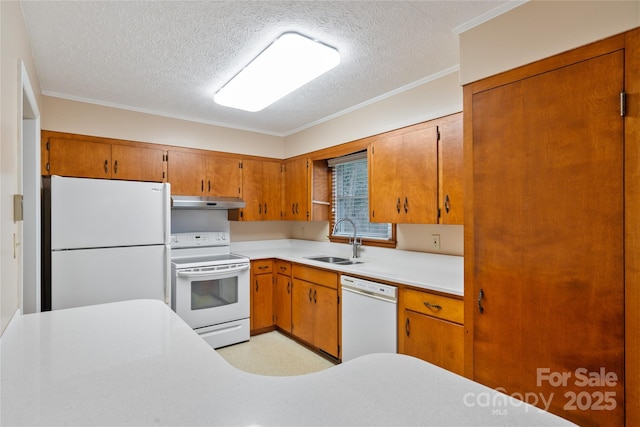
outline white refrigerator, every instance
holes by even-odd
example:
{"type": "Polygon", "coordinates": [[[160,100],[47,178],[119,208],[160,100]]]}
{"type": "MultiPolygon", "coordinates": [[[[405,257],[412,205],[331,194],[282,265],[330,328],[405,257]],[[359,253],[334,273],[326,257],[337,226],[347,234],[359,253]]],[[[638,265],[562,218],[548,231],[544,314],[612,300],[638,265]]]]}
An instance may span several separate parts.
{"type": "Polygon", "coordinates": [[[44,270],[42,310],[67,308],[135,299],[158,299],[170,304],[170,184],[52,176],[44,180],[45,232],[45,246],[50,257],[44,270]]]}

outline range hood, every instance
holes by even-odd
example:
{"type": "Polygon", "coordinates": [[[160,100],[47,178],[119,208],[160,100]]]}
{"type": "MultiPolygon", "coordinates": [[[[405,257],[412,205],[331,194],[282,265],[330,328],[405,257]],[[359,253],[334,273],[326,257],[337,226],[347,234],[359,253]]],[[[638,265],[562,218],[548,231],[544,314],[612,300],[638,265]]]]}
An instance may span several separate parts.
{"type": "Polygon", "coordinates": [[[200,196],[185,196],[173,195],[171,198],[171,205],[172,209],[211,210],[237,209],[245,207],[245,203],[242,199],[233,197],[200,196]]]}

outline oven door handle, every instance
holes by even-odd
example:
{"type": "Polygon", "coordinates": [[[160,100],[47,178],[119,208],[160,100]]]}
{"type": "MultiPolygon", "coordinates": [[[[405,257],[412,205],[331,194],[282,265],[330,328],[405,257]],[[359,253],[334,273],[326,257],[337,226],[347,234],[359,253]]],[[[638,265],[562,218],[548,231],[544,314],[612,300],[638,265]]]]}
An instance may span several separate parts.
{"type": "Polygon", "coordinates": [[[249,265],[242,265],[240,266],[222,270],[200,271],[196,272],[190,271],[177,271],[177,276],[182,277],[205,277],[203,276],[212,277],[218,277],[236,275],[232,273],[244,271],[249,269],[249,265]]]}

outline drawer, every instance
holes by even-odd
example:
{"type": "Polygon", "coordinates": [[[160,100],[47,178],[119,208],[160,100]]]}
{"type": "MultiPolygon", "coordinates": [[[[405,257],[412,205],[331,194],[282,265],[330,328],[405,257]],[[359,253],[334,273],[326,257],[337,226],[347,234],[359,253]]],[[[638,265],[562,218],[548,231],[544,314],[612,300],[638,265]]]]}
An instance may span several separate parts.
{"type": "Polygon", "coordinates": [[[297,264],[293,264],[292,269],[293,277],[334,289],[338,289],[338,274],[334,272],[318,269],[297,264]]]}
{"type": "Polygon", "coordinates": [[[281,274],[288,276],[291,276],[291,263],[289,262],[279,260],[277,261],[276,262],[276,273],[281,274]]]}
{"type": "Polygon", "coordinates": [[[273,260],[268,259],[266,260],[257,260],[251,262],[252,274],[261,274],[272,273],[273,269],[273,260]]]}
{"type": "Polygon", "coordinates": [[[460,324],[463,324],[464,316],[464,304],[462,300],[410,289],[402,289],[404,308],[413,311],[460,324]]]}

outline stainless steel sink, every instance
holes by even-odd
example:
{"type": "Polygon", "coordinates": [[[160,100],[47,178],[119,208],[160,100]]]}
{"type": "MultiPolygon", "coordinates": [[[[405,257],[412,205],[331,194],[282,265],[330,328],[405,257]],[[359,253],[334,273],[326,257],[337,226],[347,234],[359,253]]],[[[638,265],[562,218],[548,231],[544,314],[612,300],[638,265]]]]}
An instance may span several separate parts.
{"type": "Polygon", "coordinates": [[[313,257],[305,257],[308,259],[316,261],[325,262],[333,264],[346,265],[354,264],[358,264],[362,263],[362,262],[347,258],[338,257],[330,256],[317,256],[313,257]]]}

